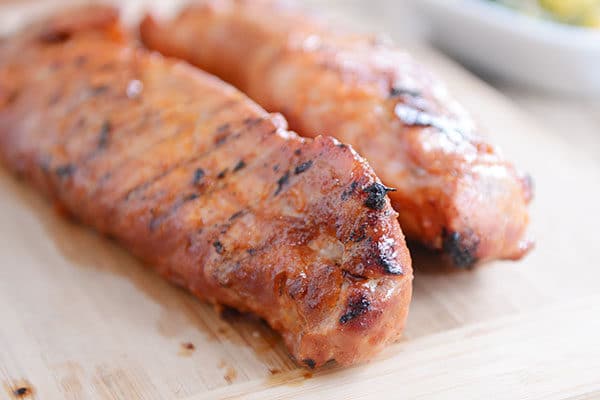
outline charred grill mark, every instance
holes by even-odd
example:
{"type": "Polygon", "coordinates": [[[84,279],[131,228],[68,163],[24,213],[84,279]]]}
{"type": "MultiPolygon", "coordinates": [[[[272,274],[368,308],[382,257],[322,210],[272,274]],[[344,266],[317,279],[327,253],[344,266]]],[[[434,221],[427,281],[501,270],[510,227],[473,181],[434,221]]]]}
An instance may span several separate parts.
{"type": "Polygon", "coordinates": [[[32,390],[30,388],[26,387],[19,387],[13,390],[13,395],[18,398],[22,398],[27,397],[32,394],[32,390]]]}
{"type": "Polygon", "coordinates": [[[313,359],[307,358],[308,359],[303,359],[302,362],[311,369],[314,369],[316,367],[316,363],[313,359]]]}
{"type": "Polygon", "coordinates": [[[231,221],[229,221],[227,222],[221,225],[220,231],[219,229],[220,234],[226,234],[231,227],[232,225],[231,221]]]}
{"type": "Polygon", "coordinates": [[[42,42],[48,44],[58,44],[63,43],[70,39],[71,35],[69,32],[65,31],[49,29],[42,32],[38,35],[38,39],[42,42]]]}
{"type": "Polygon", "coordinates": [[[354,181],[350,184],[349,188],[342,192],[341,196],[341,200],[345,201],[346,200],[353,194],[354,194],[358,186],[358,182],[357,181],[354,181]]]}
{"type": "Polygon", "coordinates": [[[223,179],[226,175],[228,171],[228,168],[226,168],[220,172],[216,177],[218,179],[223,179]]]}
{"type": "Polygon", "coordinates": [[[56,175],[60,178],[63,179],[71,177],[74,173],[76,168],[73,164],[66,164],[58,167],[55,170],[56,175]]]}
{"type": "Polygon", "coordinates": [[[407,126],[422,127],[431,127],[446,135],[455,142],[459,140],[466,135],[463,130],[452,120],[442,116],[434,115],[411,106],[399,103],[395,106],[394,111],[395,115],[407,126]]]}
{"type": "Polygon", "coordinates": [[[396,191],[396,189],[389,188],[379,183],[374,183],[363,190],[367,194],[367,198],[364,203],[366,207],[375,210],[382,210],[385,205],[385,199],[388,192],[396,191]]]}
{"type": "MultiPolygon", "coordinates": [[[[238,131],[236,135],[232,136],[231,124],[227,123],[219,126],[216,131],[215,136],[215,144],[217,147],[225,143],[230,137],[237,138],[243,133],[247,132],[259,123],[265,120],[264,118],[247,118],[243,120],[243,127],[238,131]]],[[[216,114],[219,110],[212,114],[216,114]]],[[[231,104],[235,104],[235,101],[231,104]]],[[[226,102],[225,106],[228,104],[226,102]]]]}
{"type": "Polygon", "coordinates": [[[245,164],[244,160],[241,160],[234,166],[233,171],[234,172],[236,172],[242,169],[246,166],[246,162],[245,164]]]}
{"type": "Polygon", "coordinates": [[[297,175],[302,173],[306,171],[313,165],[313,161],[311,160],[309,160],[295,167],[294,174],[297,175]]]}
{"type": "MultiPolygon", "coordinates": [[[[89,87],[82,92],[72,93],[62,93],[59,91],[52,97],[56,97],[56,100],[50,100],[53,101],[58,101],[62,95],[68,94],[64,97],[71,99],[76,99],[75,101],[71,101],[64,106],[66,107],[61,107],[61,117],[66,117],[72,114],[77,114],[79,109],[84,106],[85,103],[94,97],[93,95],[89,96],[89,87]]],[[[76,136],[87,135],[91,133],[95,134],[95,132],[91,132],[88,130],[78,129],[83,128],[84,124],[79,125],[83,117],[81,117],[75,126],[76,129],[71,129],[56,142],[56,147],[63,146],[76,136]]],[[[107,114],[112,113],[112,107],[103,111],[107,114]]],[[[83,165],[87,161],[85,159],[79,160],[83,165]]],[[[142,120],[140,123],[146,122],[142,120]]]]}
{"type": "Polygon", "coordinates": [[[137,194],[143,191],[161,179],[165,177],[178,167],[180,165],[173,165],[168,168],[160,173],[136,186],[131,189],[123,196],[123,200],[127,201],[137,194]]]}
{"type": "Polygon", "coordinates": [[[213,242],[213,246],[218,254],[221,255],[224,253],[224,247],[222,243],[218,240],[213,242]]]}
{"type": "Polygon", "coordinates": [[[454,265],[459,268],[470,269],[477,261],[476,253],[479,242],[475,237],[475,239],[463,236],[458,232],[447,232],[445,229],[442,234],[443,240],[443,252],[449,255],[454,265]]]}
{"type": "Polygon", "coordinates": [[[280,177],[277,182],[277,188],[274,194],[274,196],[276,196],[281,192],[283,188],[289,181],[290,176],[290,172],[286,170],[285,174],[280,177]]]}
{"type": "Polygon", "coordinates": [[[200,197],[200,195],[196,193],[192,193],[185,196],[184,197],[182,200],[182,202],[186,202],[194,200],[200,197]]]}
{"type": "Polygon", "coordinates": [[[229,221],[233,221],[238,218],[242,216],[245,212],[245,210],[241,210],[233,214],[229,217],[229,221]]]}
{"type": "Polygon", "coordinates": [[[215,138],[214,142],[217,147],[223,145],[227,140],[229,136],[230,132],[227,130],[221,132],[217,132],[215,138]]]}
{"type": "Polygon", "coordinates": [[[386,273],[393,275],[403,275],[404,272],[402,266],[394,259],[387,254],[381,253],[383,252],[378,252],[376,260],[379,265],[383,268],[386,273]]]}
{"type": "MultiPolygon", "coordinates": [[[[164,178],[177,169],[193,163],[201,159],[216,149],[214,148],[207,148],[206,151],[191,158],[184,159],[170,166],[164,171],[158,174],[149,180],[142,183],[129,190],[129,192],[123,198],[128,199],[134,194],[144,190],[158,181],[164,178]]],[[[151,150],[155,146],[159,145],[165,139],[161,139],[150,146],[146,151],[151,150]]],[[[220,179],[224,177],[228,169],[225,169],[216,177],[220,179]]],[[[135,159],[134,155],[127,160],[135,159]]],[[[122,167],[122,164],[116,167],[118,168],[122,167]]],[[[166,138],[167,139],[173,138],[173,136],[166,138]]]]}
{"type": "Polygon", "coordinates": [[[243,120],[243,122],[247,129],[259,123],[265,119],[261,117],[253,117],[255,118],[250,117],[243,120]]]}
{"type": "Polygon", "coordinates": [[[390,97],[408,96],[413,97],[421,97],[422,95],[420,91],[412,89],[394,86],[390,87],[389,96],[390,97]]]}
{"type": "Polygon", "coordinates": [[[197,168],[194,172],[193,179],[193,185],[196,186],[200,184],[202,180],[205,175],[205,171],[201,168],[197,168]]]}
{"type": "Polygon", "coordinates": [[[99,132],[98,147],[98,148],[103,149],[107,147],[109,142],[110,133],[112,128],[110,121],[106,120],[105,120],[102,125],[99,132]]]}
{"type": "MultiPolygon", "coordinates": [[[[118,170],[126,166],[129,161],[137,159],[140,154],[151,152],[155,147],[159,146],[166,141],[171,140],[185,133],[190,133],[187,130],[175,129],[173,134],[159,137],[157,140],[142,148],[136,152],[123,158],[111,171],[107,171],[106,176],[110,177],[118,170]]],[[[202,153],[188,159],[184,159],[170,167],[164,172],[159,174],[151,179],[154,181],[149,184],[145,182],[131,189],[130,190],[125,197],[126,199],[132,193],[149,187],[151,183],[153,183],[165,177],[171,172],[182,166],[185,166],[197,161],[215,149],[215,147],[207,146],[206,150],[202,153]]],[[[229,106],[233,106],[237,102],[228,100],[219,104],[208,113],[206,118],[211,118],[229,106]]],[[[105,179],[97,189],[101,189],[106,180],[105,179]]],[[[148,123],[149,119],[146,118],[141,122],[148,123]]],[[[128,129],[132,132],[135,132],[135,129],[128,129]]],[[[146,115],[152,115],[151,112],[146,115]]]]}
{"type": "Polygon", "coordinates": [[[367,279],[368,278],[364,276],[359,274],[353,273],[345,269],[342,269],[342,273],[343,277],[349,279],[353,281],[363,281],[367,279]]]}
{"type": "MultiPolygon", "coordinates": [[[[126,201],[131,199],[135,195],[143,191],[160,180],[166,177],[174,171],[180,168],[186,167],[188,165],[196,162],[212,152],[214,148],[209,149],[203,153],[189,159],[185,159],[168,167],[167,169],[148,180],[138,185],[131,189],[123,196],[122,200],[126,201]]],[[[216,176],[220,179],[224,178],[227,172],[227,168],[216,176]]],[[[193,173],[196,174],[197,170],[193,173]]],[[[211,194],[214,190],[210,192],[211,194]]]]}
{"type": "Polygon", "coordinates": [[[345,324],[360,316],[364,314],[368,311],[370,307],[370,303],[367,298],[363,294],[357,299],[351,300],[348,304],[346,312],[341,316],[339,320],[340,324],[345,324]]]}
{"type": "Polygon", "coordinates": [[[217,127],[216,133],[221,133],[229,131],[230,127],[230,123],[225,123],[217,127]]]}
{"type": "Polygon", "coordinates": [[[193,201],[201,196],[197,193],[191,193],[184,196],[178,201],[170,207],[168,211],[158,216],[153,213],[152,217],[150,221],[149,226],[150,231],[153,231],[161,225],[166,219],[172,215],[184,204],[190,201],[193,201]]]}

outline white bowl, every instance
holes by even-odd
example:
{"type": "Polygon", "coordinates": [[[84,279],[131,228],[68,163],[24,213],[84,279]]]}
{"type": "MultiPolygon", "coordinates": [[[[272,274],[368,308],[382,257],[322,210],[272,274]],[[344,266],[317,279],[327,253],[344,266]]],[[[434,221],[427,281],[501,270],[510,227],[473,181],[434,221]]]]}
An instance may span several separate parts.
{"type": "Polygon", "coordinates": [[[429,26],[434,41],[441,47],[462,61],[488,72],[510,79],[519,83],[570,94],[600,97],[600,30],[575,27],[531,17],[486,0],[414,0],[414,4],[429,26]]]}

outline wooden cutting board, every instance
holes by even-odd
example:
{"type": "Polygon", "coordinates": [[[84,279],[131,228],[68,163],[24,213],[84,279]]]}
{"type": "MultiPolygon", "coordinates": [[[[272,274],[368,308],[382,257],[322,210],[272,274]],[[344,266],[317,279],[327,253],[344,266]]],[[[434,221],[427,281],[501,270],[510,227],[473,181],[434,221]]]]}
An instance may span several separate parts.
{"type": "MultiPolygon", "coordinates": [[[[600,399],[600,264],[596,258],[600,245],[600,156],[593,158],[564,139],[539,130],[500,95],[440,55],[418,45],[410,50],[445,80],[511,158],[534,175],[537,197],[532,207],[532,233],[537,237],[537,248],[522,262],[496,262],[474,271],[436,274],[430,258],[415,254],[414,298],[404,339],[368,364],[346,369],[335,367],[313,373],[296,367],[288,357],[279,337],[260,321],[248,317],[229,315],[222,317],[212,308],[170,285],[110,241],[61,217],[34,191],[0,168],[0,399],[214,399],[221,398],[272,399],[302,398],[341,399],[393,398],[528,399],[600,399]]],[[[1,29],[11,29],[29,15],[42,12],[37,3],[0,8],[1,29]]],[[[127,4],[130,18],[137,13],[138,1],[127,4]]]]}

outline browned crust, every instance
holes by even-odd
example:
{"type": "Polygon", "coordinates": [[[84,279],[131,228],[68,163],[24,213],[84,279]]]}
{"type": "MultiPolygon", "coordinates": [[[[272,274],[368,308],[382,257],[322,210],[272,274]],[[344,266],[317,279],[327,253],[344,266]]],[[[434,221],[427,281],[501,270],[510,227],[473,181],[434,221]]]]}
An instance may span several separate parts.
{"type": "Polygon", "coordinates": [[[477,132],[473,121],[447,93],[443,84],[405,54],[379,38],[353,34],[332,29],[325,24],[277,1],[202,0],[186,9],[174,20],[159,23],[149,16],[141,23],[140,30],[144,44],[165,54],[185,59],[235,85],[268,110],[282,112],[300,134],[311,137],[318,133],[331,134],[352,145],[367,158],[385,184],[398,189],[390,195],[407,237],[443,252],[458,267],[469,267],[479,260],[521,258],[533,245],[526,232],[529,219],[527,207],[532,195],[531,178],[520,172],[477,132]]]}
{"type": "MultiPolygon", "coordinates": [[[[258,314],[282,334],[292,356],[305,366],[317,367],[332,359],[344,365],[368,359],[401,334],[410,302],[412,274],[410,257],[385,190],[369,166],[352,149],[327,136],[304,140],[288,130],[282,117],[267,113],[239,92],[205,73],[135,48],[114,38],[115,18],[92,19],[87,8],[68,13],[70,20],[91,21],[89,31],[83,22],[56,41],[28,32],[9,39],[0,50],[0,93],[9,93],[0,104],[0,157],[8,168],[21,175],[77,219],[118,240],[122,245],[174,283],[185,287],[201,299],[258,314]]],[[[44,32],[63,31],[54,29],[54,21],[64,20],[60,15],[40,25],[44,32]]],[[[113,11],[94,10],[110,17],[113,11]]]]}

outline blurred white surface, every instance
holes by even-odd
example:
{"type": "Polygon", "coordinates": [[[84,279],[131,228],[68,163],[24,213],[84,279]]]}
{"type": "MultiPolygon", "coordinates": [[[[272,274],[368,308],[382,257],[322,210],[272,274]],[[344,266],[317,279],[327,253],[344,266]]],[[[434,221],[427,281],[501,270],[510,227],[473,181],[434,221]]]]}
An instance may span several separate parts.
{"type": "Polygon", "coordinates": [[[522,84],[569,94],[600,97],[600,30],[588,29],[565,25],[531,17],[490,1],[476,0],[415,0],[414,4],[423,17],[423,21],[430,27],[433,41],[449,53],[470,64],[484,70],[522,84]]]}

